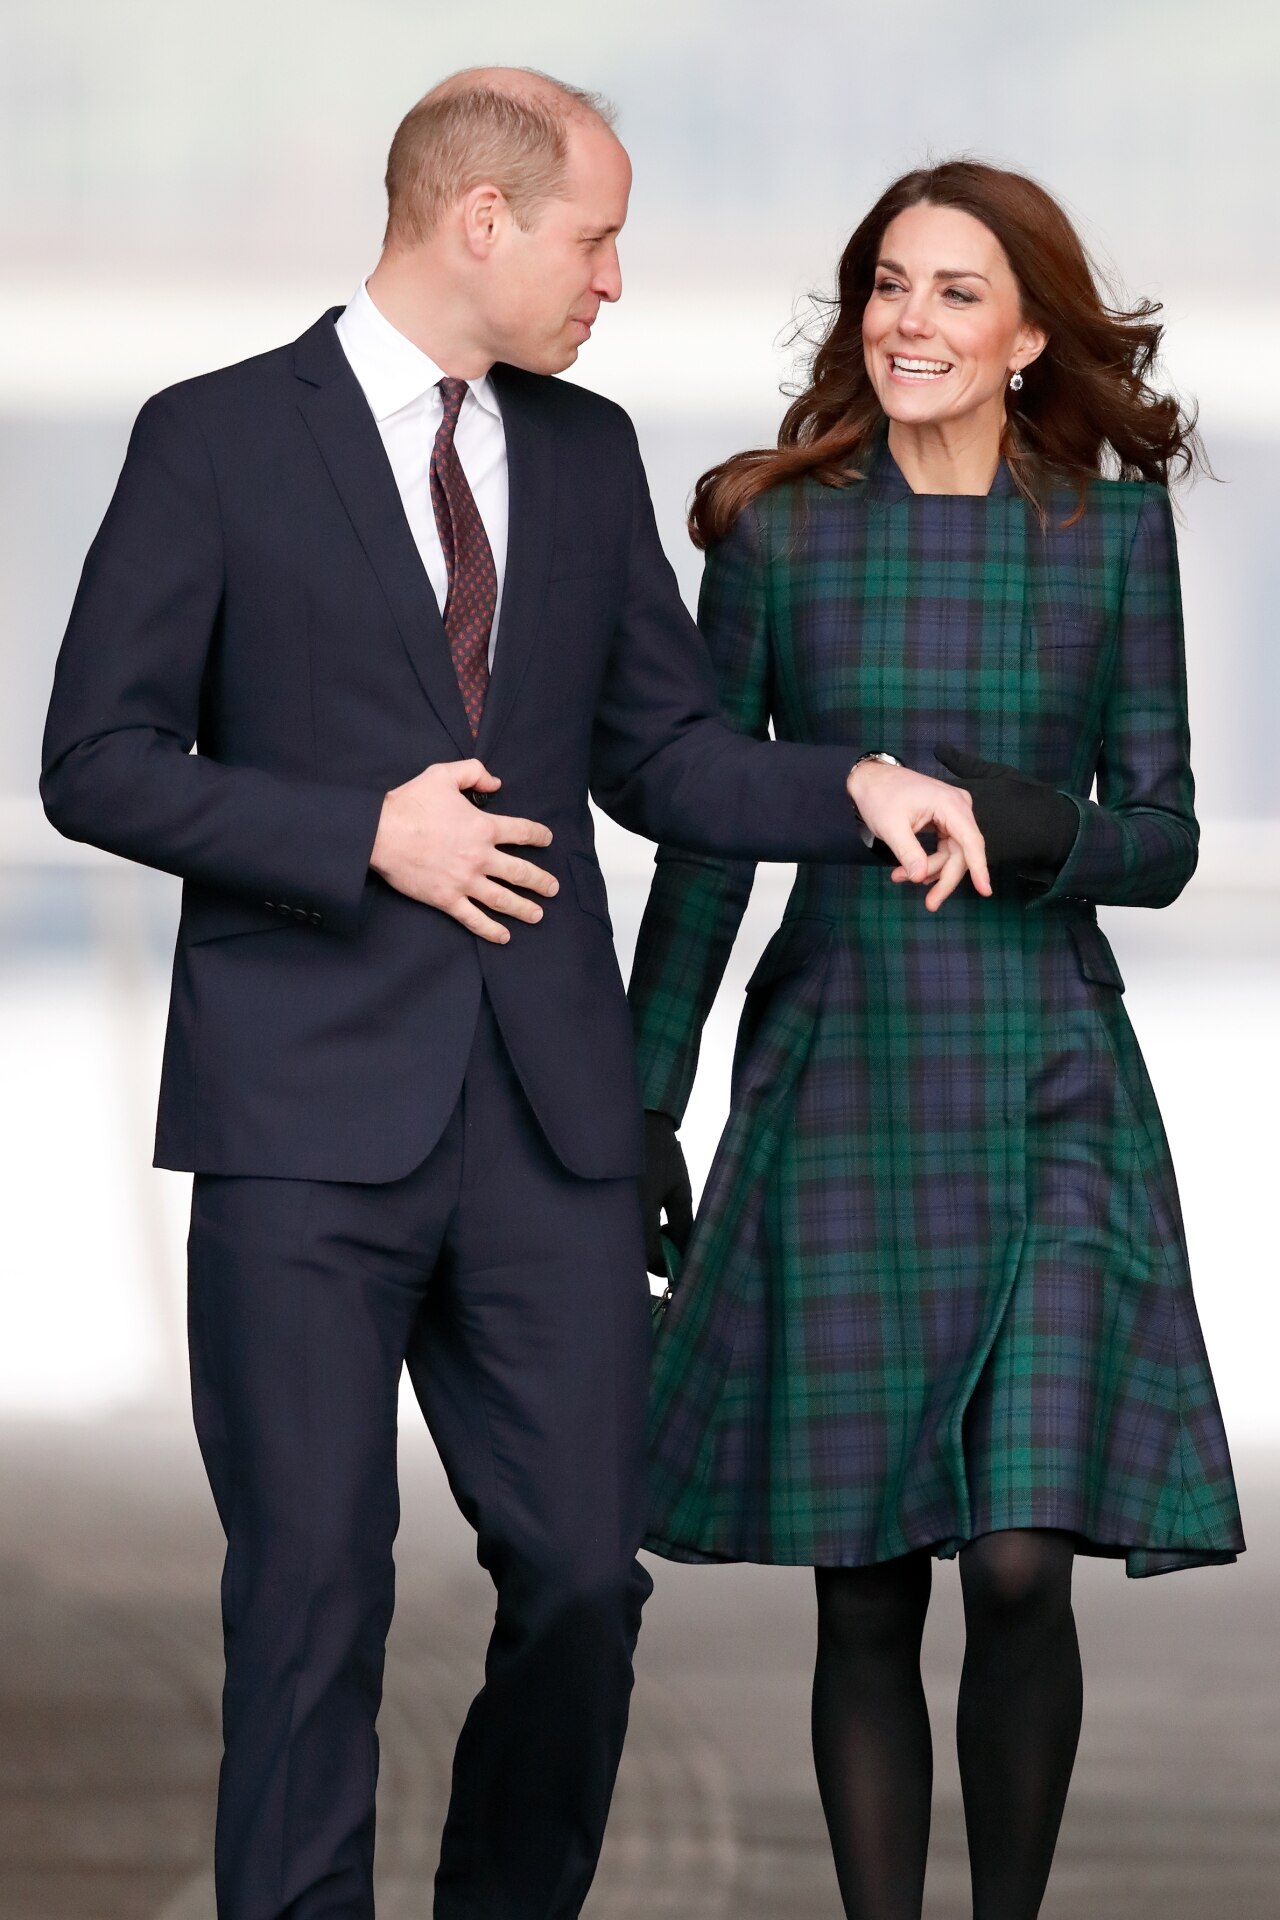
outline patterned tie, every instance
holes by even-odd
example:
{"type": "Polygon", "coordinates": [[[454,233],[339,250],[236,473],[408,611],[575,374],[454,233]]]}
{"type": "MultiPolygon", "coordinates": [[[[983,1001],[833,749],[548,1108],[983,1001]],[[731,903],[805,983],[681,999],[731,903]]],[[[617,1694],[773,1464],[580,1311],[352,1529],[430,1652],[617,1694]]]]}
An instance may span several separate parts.
{"type": "Polygon", "coordinates": [[[457,681],[473,736],[478,733],[489,683],[488,650],[497,597],[496,570],[486,532],[454,445],[455,430],[468,385],[465,380],[445,377],[438,382],[443,401],[443,417],[434,442],[430,468],[430,487],[435,520],[447,569],[448,587],[443,619],[457,681]]]}

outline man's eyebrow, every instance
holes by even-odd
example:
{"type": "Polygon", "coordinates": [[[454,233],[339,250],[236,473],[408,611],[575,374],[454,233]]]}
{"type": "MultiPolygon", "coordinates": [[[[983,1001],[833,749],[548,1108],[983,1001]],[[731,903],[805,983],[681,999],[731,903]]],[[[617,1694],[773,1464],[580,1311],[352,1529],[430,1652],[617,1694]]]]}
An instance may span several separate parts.
{"type": "MultiPolygon", "coordinates": [[[[990,285],[988,277],[974,269],[939,269],[933,275],[934,281],[967,278],[977,278],[990,285]]],[[[877,262],[877,270],[884,269],[905,275],[905,270],[899,262],[883,259],[877,262]]]]}
{"type": "Polygon", "coordinates": [[[615,224],[597,227],[587,226],[580,229],[580,238],[595,237],[601,238],[609,237],[620,232],[621,228],[620,224],[615,224]]]}

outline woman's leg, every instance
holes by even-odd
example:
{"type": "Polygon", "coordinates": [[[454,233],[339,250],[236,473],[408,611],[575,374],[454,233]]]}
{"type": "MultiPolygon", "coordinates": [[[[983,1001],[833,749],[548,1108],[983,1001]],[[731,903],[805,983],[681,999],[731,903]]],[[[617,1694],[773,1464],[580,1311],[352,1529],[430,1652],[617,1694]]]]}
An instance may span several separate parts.
{"type": "Polygon", "coordinates": [[[847,1920],[918,1920],[921,1916],[932,1790],[932,1751],[928,1716],[920,1672],[920,1648],[932,1581],[929,1554],[917,1553],[869,1568],[815,1569],[818,1605],[818,1640],[812,1704],[812,1731],[815,1766],[847,1920]]]}
{"type": "Polygon", "coordinates": [[[1047,1530],[1014,1530],[984,1535],[960,1552],[967,1635],[957,1721],[958,1749],[972,1872],[975,1920],[1035,1920],[1044,1894],[1076,1752],[1082,1712],[1082,1674],[1071,1597],[1073,1546],[1070,1536],[1047,1530]]]}

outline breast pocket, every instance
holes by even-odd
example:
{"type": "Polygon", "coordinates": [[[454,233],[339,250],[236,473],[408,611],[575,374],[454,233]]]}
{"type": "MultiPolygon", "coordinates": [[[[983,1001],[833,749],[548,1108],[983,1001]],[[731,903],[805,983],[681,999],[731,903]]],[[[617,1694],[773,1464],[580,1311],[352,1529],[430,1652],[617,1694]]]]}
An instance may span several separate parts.
{"type": "Polygon", "coordinates": [[[1050,653],[1086,649],[1097,651],[1103,646],[1106,637],[1100,620],[1092,619],[1087,616],[1073,617],[1047,616],[1033,620],[1028,630],[1028,648],[1034,653],[1050,653]]]}

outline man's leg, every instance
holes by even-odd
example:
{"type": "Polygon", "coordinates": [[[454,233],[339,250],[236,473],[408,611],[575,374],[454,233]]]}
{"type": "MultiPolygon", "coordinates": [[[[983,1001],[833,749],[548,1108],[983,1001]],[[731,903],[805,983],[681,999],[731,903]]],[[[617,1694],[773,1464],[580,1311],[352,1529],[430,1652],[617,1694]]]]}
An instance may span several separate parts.
{"type": "Polygon", "coordinates": [[[635,1560],[645,1521],[644,1437],[651,1323],[635,1182],[587,1182],[567,1173],[546,1145],[486,1009],[464,1087],[461,1201],[410,1348],[410,1372],[462,1510],[477,1529],[479,1556],[497,1587],[497,1611],[484,1682],[460,1737],[436,1894],[437,1920],[566,1920],[578,1914],[595,1869],[626,1726],[634,1645],[651,1580],[635,1560]]]}
{"type": "Polygon", "coordinates": [[[458,1192],[460,1119],[455,1119],[436,1153],[409,1179],[384,1187],[198,1176],[195,1184],[190,1247],[191,1356],[197,1432],[228,1543],[222,1593],[227,1667],[216,1855],[219,1920],[365,1920],[373,1913],[372,1866],[377,1713],[393,1594],[392,1544],[398,1521],[395,1448],[397,1388],[409,1332],[458,1192]]]}

